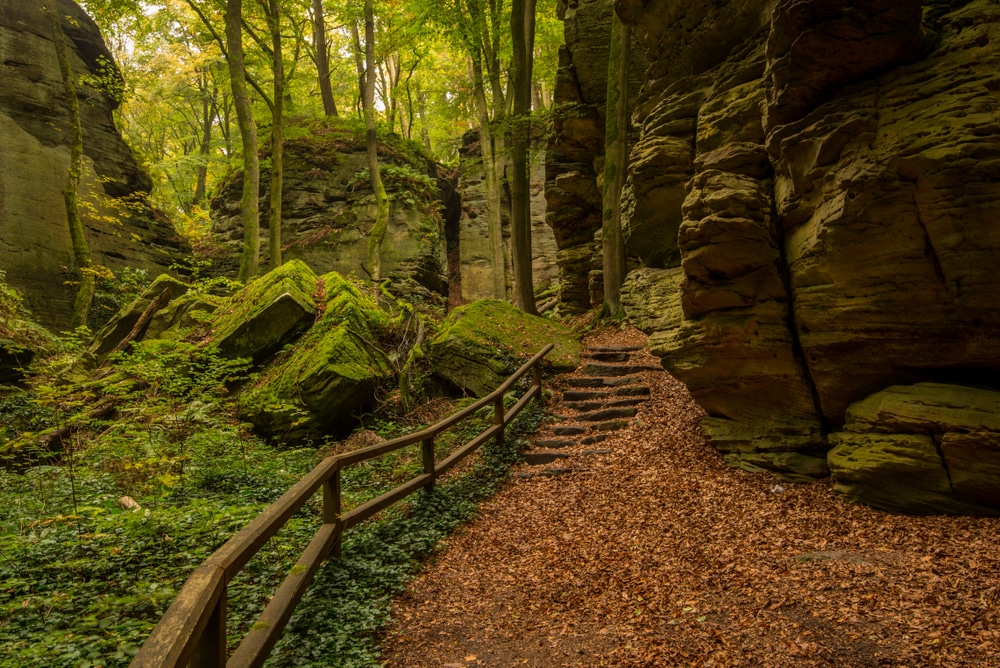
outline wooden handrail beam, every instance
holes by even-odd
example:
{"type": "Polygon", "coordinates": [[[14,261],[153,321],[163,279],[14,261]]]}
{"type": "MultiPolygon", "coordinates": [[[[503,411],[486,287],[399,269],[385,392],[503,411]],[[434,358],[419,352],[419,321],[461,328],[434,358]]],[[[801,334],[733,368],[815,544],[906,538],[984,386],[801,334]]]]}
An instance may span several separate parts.
{"type": "Polygon", "coordinates": [[[436,478],[494,437],[502,445],[505,427],[532,399],[542,396],[540,362],[555,346],[548,344],[499,386],[481,399],[422,431],[325,459],[195,569],[130,665],[134,668],[179,668],[190,664],[199,668],[256,668],[263,665],[319,567],[330,556],[339,557],[342,533],[420,489],[432,489],[436,478]],[[323,524],[231,658],[225,661],[227,586],[258,550],[323,487],[323,524]],[[341,513],[340,470],[349,465],[363,462],[417,443],[422,444],[423,474],[347,512],[341,513]],[[434,440],[440,433],[491,404],[494,410],[494,424],[439,463],[434,463],[434,440]],[[530,369],[533,383],[527,392],[505,413],[503,400],[505,395],[530,369]]]}

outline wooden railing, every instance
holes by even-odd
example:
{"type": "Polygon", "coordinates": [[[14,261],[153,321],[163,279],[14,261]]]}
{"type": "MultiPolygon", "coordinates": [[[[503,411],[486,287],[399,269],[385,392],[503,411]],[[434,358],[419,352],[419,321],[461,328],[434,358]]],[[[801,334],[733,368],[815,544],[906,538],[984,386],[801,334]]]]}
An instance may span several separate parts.
{"type": "Polygon", "coordinates": [[[432,489],[436,478],[493,437],[502,445],[505,426],[533,399],[542,395],[540,361],[554,348],[550,343],[490,394],[427,429],[386,442],[327,458],[195,569],[132,662],[131,668],[177,668],[189,665],[199,668],[262,667],[319,567],[329,556],[339,557],[342,533],[419,489],[432,489]],[[253,626],[228,661],[226,657],[227,586],[255,554],[321,487],[323,491],[323,523],[253,626]],[[340,472],[343,468],[418,443],[422,444],[423,473],[398,487],[347,512],[341,510],[340,472]],[[434,437],[491,403],[494,408],[494,425],[439,462],[435,462],[434,437]],[[509,410],[504,411],[504,394],[531,370],[533,385],[509,410]]]}

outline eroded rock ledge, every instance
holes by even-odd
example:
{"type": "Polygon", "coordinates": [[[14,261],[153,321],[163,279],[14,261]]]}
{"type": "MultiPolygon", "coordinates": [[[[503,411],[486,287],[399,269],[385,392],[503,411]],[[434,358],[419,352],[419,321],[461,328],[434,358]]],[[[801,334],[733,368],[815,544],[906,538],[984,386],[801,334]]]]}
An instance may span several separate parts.
{"type": "MultiPolygon", "coordinates": [[[[1000,258],[1000,179],[1000,124],[998,118],[1000,7],[985,0],[938,2],[743,0],[694,5],[672,0],[617,2],[618,12],[636,26],[651,61],[632,119],[640,132],[630,167],[630,249],[647,266],[628,278],[629,315],[651,336],[649,345],[709,413],[705,430],[733,464],[815,476],[824,474],[829,444],[878,451],[886,439],[854,430],[847,407],[891,387],[919,383],[924,392],[949,394],[954,386],[1000,387],[1000,295],[993,270],[1000,258]]],[[[865,502],[912,512],[959,512],[964,492],[942,488],[940,504],[893,504],[857,489],[898,472],[869,456],[862,479],[834,465],[838,485],[865,502]]],[[[993,452],[993,441],[964,434],[964,447],[993,452]]],[[[997,499],[979,499],[980,506],[997,506],[997,499]]]]}

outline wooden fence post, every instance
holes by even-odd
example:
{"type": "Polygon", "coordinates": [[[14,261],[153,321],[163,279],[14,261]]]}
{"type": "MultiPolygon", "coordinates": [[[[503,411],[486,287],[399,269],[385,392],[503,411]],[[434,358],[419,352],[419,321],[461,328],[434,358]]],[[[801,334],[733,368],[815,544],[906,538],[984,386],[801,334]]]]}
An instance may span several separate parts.
{"type": "Polygon", "coordinates": [[[542,374],[539,360],[532,368],[533,386],[539,387],[537,398],[537,402],[539,406],[544,405],[544,400],[542,394],[542,374]]]}
{"type": "Polygon", "coordinates": [[[430,436],[422,442],[423,472],[432,476],[430,480],[424,488],[428,493],[432,490],[435,484],[435,460],[434,437],[430,436]]]}
{"type": "MultiPolygon", "coordinates": [[[[341,506],[341,483],[340,468],[338,467],[324,485],[323,490],[324,495],[323,506],[323,523],[329,523],[340,524],[341,506]]],[[[330,552],[334,558],[340,558],[342,551],[342,535],[338,535],[330,552]]]]}
{"type": "Polygon", "coordinates": [[[227,636],[226,627],[227,603],[226,584],[224,580],[218,585],[222,588],[219,598],[197,643],[190,664],[191,668],[224,668],[226,664],[227,636]]]}
{"type": "Polygon", "coordinates": [[[494,421],[500,428],[497,433],[495,443],[498,448],[502,448],[504,444],[505,413],[504,408],[504,400],[502,395],[494,399],[494,413],[495,411],[494,421]]]}

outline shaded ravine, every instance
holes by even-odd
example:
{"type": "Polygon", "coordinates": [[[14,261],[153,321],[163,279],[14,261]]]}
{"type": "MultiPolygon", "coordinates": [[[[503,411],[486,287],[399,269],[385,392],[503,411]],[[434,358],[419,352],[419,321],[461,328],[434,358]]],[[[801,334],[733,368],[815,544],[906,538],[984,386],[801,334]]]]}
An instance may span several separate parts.
{"type": "MultiPolygon", "coordinates": [[[[395,605],[394,623],[382,638],[385,666],[608,666],[759,665],[764,666],[989,665],[997,660],[995,645],[1000,638],[1000,561],[996,548],[1000,519],[895,516],[839,500],[825,481],[810,486],[780,484],[771,473],[754,474],[727,468],[699,431],[702,414],[681,384],[664,372],[644,371],[640,379],[652,392],[628,427],[609,433],[598,456],[579,457],[564,475],[546,476],[525,465],[507,488],[483,505],[477,518],[450,540],[395,605]]],[[[637,345],[645,339],[635,331],[591,334],[588,348],[637,345]]],[[[559,394],[550,400],[549,413],[567,413],[559,394]]],[[[642,351],[634,363],[656,363],[642,351]]],[[[569,390],[568,378],[556,382],[569,390]]]]}

